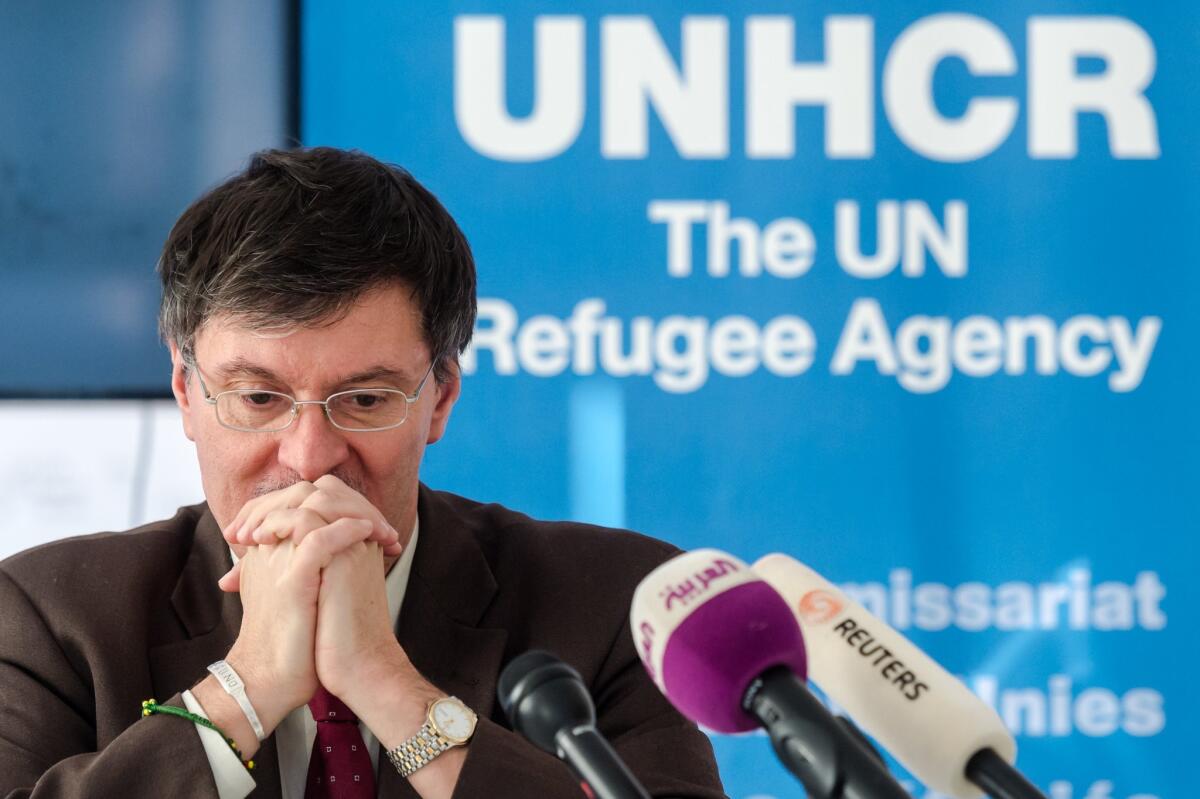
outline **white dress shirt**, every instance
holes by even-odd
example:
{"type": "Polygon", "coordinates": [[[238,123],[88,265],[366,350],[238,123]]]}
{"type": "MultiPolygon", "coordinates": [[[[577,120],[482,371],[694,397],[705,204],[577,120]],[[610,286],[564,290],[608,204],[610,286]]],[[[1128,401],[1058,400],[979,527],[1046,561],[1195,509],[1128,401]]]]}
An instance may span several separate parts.
{"type": "MultiPolygon", "coordinates": [[[[316,724],[307,705],[294,709],[274,731],[279,764],[281,789],[284,799],[303,799],[311,751],[316,735],[316,724]]],[[[220,799],[244,799],[257,784],[220,734],[208,728],[195,725],[214,776],[220,799]]],[[[389,613],[394,629],[404,599],[418,538],[419,518],[414,523],[411,537],[400,558],[387,574],[385,582],[389,613]]],[[[373,771],[377,774],[380,749],[378,740],[363,723],[359,726],[371,760],[373,771]]],[[[183,692],[182,697],[189,711],[208,718],[200,704],[189,690],[183,692]]]]}

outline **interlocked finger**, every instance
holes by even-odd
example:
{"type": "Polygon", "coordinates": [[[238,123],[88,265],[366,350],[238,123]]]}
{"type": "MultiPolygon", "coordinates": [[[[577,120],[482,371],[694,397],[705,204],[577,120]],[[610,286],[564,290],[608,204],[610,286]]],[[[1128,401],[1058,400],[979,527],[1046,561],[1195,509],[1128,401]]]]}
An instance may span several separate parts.
{"type": "Polygon", "coordinates": [[[226,528],[224,536],[228,543],[246,545],[253,543],[252,533],[261,523],[268,513],[276,510],[299,507],[308,496],[317,490],[313,483],[306,481],[298,481],[287,488],[262,495],[247,502],[226,528]]]}
{"type": "Polygon", "coordinates": [[[251,540],[247,543],[260,545],[275,544],[290,537],[297,546],[308,534],[328,524],[325,518],[313,510],[302,508],[285,508],[272,511],[266,515],[258,526],[250,532],[251,540]]]}
{"type": "Polygon", "coordinates": [[[371,534],[373,527],[372,523],[363,519],[343,518],[311,532],[305,539],[302,545],[297,547],[294,555],[296,568],[301,573],[309,573],[323,569],[340,553],[350,546],[367,541],[371,534]]]}
{"type": "MultiPolygon", "coordinates": [[[[300,507],[313,510],[329,522],[342,518],[358,518],[368,520],[372,525],[371,539],[386,547],[394,546],[398,550],[399,535],[379,510],[359,494],[338,481],[337,486],[326,484],[307,496],[300,507]]],[[[317,481],[318,485],[328,478],[324,477],[317,481]]]]}

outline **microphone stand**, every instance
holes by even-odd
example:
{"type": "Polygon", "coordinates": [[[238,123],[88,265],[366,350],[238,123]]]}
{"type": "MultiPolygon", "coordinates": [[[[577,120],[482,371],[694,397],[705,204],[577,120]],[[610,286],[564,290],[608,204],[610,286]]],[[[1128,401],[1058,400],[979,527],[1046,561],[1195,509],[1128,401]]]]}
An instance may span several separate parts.
{"type": "Polygon", "coordinates": [[[766,730],[781,761],[802,783],[812,799],[911,799],[878,758],[878,754],[834,719],[822,704],[787,667],[777,666],[766,671],[749,686],[742,700],[742,707],[756,717],[766,730]]]}
{"type": "Polygon", "coordinates": [[[994,799],[1046,799],[1045,795],[1010,764],[1002,758],[992,748],[983,748],[968,761],[965,774],[968,780],[983,790],[994,799]]]}

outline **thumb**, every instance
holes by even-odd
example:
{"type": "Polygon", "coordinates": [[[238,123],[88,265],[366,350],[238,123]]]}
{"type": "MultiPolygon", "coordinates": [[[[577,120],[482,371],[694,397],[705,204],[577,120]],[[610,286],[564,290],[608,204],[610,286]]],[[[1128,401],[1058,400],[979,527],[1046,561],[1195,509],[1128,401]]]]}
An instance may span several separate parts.
{"type": "Polygon", "coordinates": [[[218,585],[221,590],[225,592],[235,593],[240,591],[240,583],[241,561],[239,561],[224,575],[218,581],[218,585]]]}

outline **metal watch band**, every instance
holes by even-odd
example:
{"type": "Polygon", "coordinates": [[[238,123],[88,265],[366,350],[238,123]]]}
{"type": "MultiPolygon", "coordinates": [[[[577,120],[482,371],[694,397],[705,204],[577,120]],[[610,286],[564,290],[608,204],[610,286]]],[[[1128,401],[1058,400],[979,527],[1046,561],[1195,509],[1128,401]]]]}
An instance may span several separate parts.
{"type": "Polygon", "coordinates": [[[406,778],[448,749],[452,748],[453,744],[434,729],[428,720],[417,733],[393,749],[387,751],[387,756],[402,777],[406,778]]]}

